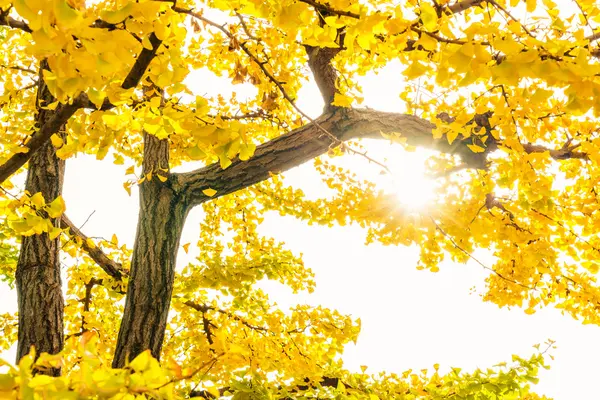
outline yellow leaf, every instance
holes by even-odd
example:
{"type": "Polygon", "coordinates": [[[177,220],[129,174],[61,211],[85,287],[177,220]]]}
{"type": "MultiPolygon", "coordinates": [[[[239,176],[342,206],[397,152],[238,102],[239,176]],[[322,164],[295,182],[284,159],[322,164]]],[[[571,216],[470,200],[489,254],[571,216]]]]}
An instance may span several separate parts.
{"type": "Polygon", "coordinates": [[[438,18],[437,13],[433,6],[430,3],[423,1],[420,6],[421,10],[420,16],[424,26],[427,30],[431,31],[435,31],[437,27],[438,18]]]}
{"type": "Polygon", "coordinates": [[[475,153],[480,153],[485,151],[485,148],[482,147],[477,145],[472,144],[468,144],[467,147],[472,151],[475,153]]]}
{"type": "Polygon", "coordinates": [[[206,196],[213,197],[217,192],[217,191],[211,188],[210,188],[203,190],[203,192],[206,196]]]}
{"type": "Polygon", "coordinates": [[[196,146],[186,149],[186,154],[193,160],[203,160],[206,156],[206,154],[197,146],[196,146]]]}
{"type": "Polygon", "coordinates": [[[187,243],[182,246],[186,254],[187,254],[189,249],[190,243],[187,243]]]}
{"type": "Polygon", "coordinates": [[[86,245],[91,248],[93,249],[96,248],[96,244],[95,243],[91,238],[87,238],[86,241],[86,245]]]}
{"type": "Polygon", "coordinates": [[[339,93],[335,93],[334,100],[331,105],[342,107],[350,107],[353,101],[354,100],[350,97],[339,93]]]}
{"type": "Polygon", "coordinates": [[[90,88],[87,93],[88,97],[92,103],[96,106],[96,108],[100,109],[103,103],[105,98],[105,94],[103,91],[99,91],[93,88],[90,88]]]}
{"type": "Polygon", "coordinates": [[[412,79],[417,78],[425,74],[428,70],[428,69],[425,65],[418,61],[413,61],[408,68],[405,69],[403,73],[407,78],[412,79]]]}
{"type": "Polygon", "coordinates": [[[58,196],[53,202],[49,204],[47,209],[46,210],[46,211],[51,218],[57,218],[61,216],[65,211],[67,208],[63,199],[62,196],[58,196]]]}
{"type": "Polygon", "coordinates": [[[42,386],[45,386],[54,383],[54,382],[56,378],[51,377],[46,375],[37,375],[30,380],[28,384],[29,387],[34,388],[42,386]]]}
{"type": "Polygon", "coordinates": [[[162,182],[166,182],[168,178],[165,176],[159,173],[156,174],[158,175],[156,175],[158,179],[162,182]]]}
{"type": "Polygon", "coordinates": [[[133,166],[128,167],[125,172],[125,176],[126,175],[134,174],[134,168],[136,168],[132,165],[133,166]]]}
{"type": "Polygon", "coordinates": [[[228,156],[227,158],[227,154],[221,154],[220,156],[219,154],[219,159],[220,165],[222,169],[225,169],[231,165],[232,163],[231,159],[228,156]]]}
{"type": "Polygon", "coordinates": [[[148,50],[152,50],[152,44],[148,36],[144,36],[142,40],[142,46],[148,50]]]}
{"type": "Polygon", "coordinates": [[[40,191],[31,197],[30,200],[32,204],[36,209],[40,209],[41,208],[45,205],[45,201],[43,196],[40,191]]]}
{"type": "Polygon", "coordinates": [[[130,367],[136,371],[143,371],[149,368],[150,367],[151,355],[150,350],[146,350],[137,356],[129,365],[130,367]]]}
{"type": "Polygon", "coordinates": [[[218,398],[222,397],[220,392],[217,386],[211,386],[209,387],[205,387],[205,390],[211,394],[214,398],[218,398]]]}
{"type": "Polygon", "coordinates": [[[74,26],[81,22],[82,18],[80,12],[74,9],[64,0],[54,0],[54,12],[58,23],[62,26],[69,28],[74,26]]]}
{"type": "Polygon", "coordinates": [[[52,227],[49,231],[48,234],[50,239],[53,240],[59,236],[62,232],[63,230],[60,228],[56,227],[52,227]]]}
{"type": "Polygon", "coordinates": [[[447,132],[446,136],[449,144],[452,144],[454,140],[455,140],[458,135],[459,132],[455,130],[449,130],[451,131],[447,132]]]}
{"type": "Polygon", "coordinates": [[[116,235],[114,233],[111,238],[111,243],[116,246],[118,245],[118,239],[116,235]]]}
{"type": "Polygon", "coordinates": [[[104,11],[100,13],[102,19],[109,23],[116,24],[122,22],[129,16],[131,11],[133,7],[133,3],[129,3],[117,11],[104,11]]]}
{"type": "Polygon", "coordinates": [[[54,147],[59,148],[63,145],[63,140],[56,134],[55,134],[51,136],[51,141],[54,146],[54,147]]]}

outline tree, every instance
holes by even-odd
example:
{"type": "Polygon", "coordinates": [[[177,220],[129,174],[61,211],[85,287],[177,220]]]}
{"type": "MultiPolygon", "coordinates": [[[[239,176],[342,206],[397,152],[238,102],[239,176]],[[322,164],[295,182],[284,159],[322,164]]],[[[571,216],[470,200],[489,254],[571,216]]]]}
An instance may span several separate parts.
{"type": "MultiPolygon", "coordinates": [[[[487,300],[502,306],[523,306],[528,314],[550,303],[587,323],[598,323],[600,294],[596,284],[598,240],[593,231],[597,222],[598,134],[600,51],[594,44],[600,35],[593,27],[600,20],[600,9],[594,1],[578,1],[571,16],[550,0],[519,2],[467,0],[456,2],[369,2],[300,0],[279,2],[227,1],[121,1],[90,4],[74,1],[0,0],[2,85],[2,163],[4,236],[21,239],[18,263],[3,269],[7,280],[14,274],[19,299],[18,358],[23,376],[41,372],[57,376],[65,364],[70,385],[43,375],[14,381],[16,370],[6,375],[4,391],[29,388],[60,397],[67,393],[114,395],[121,390],[159,396],[197,384],[205,385],[204,398],[232,391],[238,398],[289,397],[305,394],[395,398],[443,398],[536,397],[526,386],[543,362],[541,355],[486,373],[389,377],[375,382],[366,375],[345,373],[335,358],[360,330],[355,320],[326,309],[298,307],[289,316],[274,308],[253,284],[262,278],[277,279],[297,290],[310,290],[315,283],[300,259],[273,240],[256,234],[263,213],[269,209],[321,224],[358,223],[368,229],[368,241],[421,245],[421,267],[435,272],[444,256],[465,262],[476,248],[492,249],[498,260],[489,269],[487,300]],[[64,159],[88,152],[102,159],[109,154],[133,176],[124,189],[139,188],[140,212],[134,249],[119,246],[118,239],[92,241],[66,217],[61,193],[64,159]],[[366,138],[392,140],[406,147],[427,147],[439,152],[430,162],[440,176],[439,197],[444,206],[419,215],[402,209],[374,186],[319,156],[353,154],[368,158],[353,140],[366,138]],[[406,80],[427,79],[420,89],[440,93],[429,101],[416,101],[410,89],[400,94],[408,106],[404,114],[351,107],[361,102],[357,76],[381,68],[392,60],[402,61],[406,80]],[[185,77],[199,67],[255,87],[256,97],[246,100],[202,97],[185,77]],[[312,159],[334,195],[310,201],[299,190],[285,186],[278,174],[312,159]],[[176,274],[176,256],[186,216],[197,205],[205,209],[198,262],[176,274]],[[307,64],[325,102],[322,116],[312,120],[296,106],[298,91],[308,76],[307,64]],[[61,250],[86,261],[68,267],[68,293],[64,304],[58,254],[61,250]],[[28,163],[25,192],[15,195],[9,178],[28,163]],[[171,172],[172,168],[193,162],[202,166],[186,173],[171,172]],[[124,309],[114,300],[125,296],[124,309]],[[200,325],[203,335],[189,334],[200,325]]],[[[14,334],[3,337],[4,346],[15,340],[14,334]]]]}

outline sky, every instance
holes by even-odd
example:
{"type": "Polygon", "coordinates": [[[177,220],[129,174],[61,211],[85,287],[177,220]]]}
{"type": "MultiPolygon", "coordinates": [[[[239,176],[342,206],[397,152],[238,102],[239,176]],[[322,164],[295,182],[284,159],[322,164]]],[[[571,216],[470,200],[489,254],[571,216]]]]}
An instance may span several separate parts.
{"type": "MultiPolygon", "coordinates": [[[[344,357],[348,368],[358,371],[361,365],[368,365],[368,372],[401,372],[408,369],[418,370],[438,363],[446,370],[451,366],[471,370],[478,367],[486,368],[503,361],[510,361],[512,353],[527,356],[534,352],[533,345],[552,339],[556,341],[551,369],[540,373],[541,381],[535,390],[557,400],[589,398],[598,391],[596,382],[600,358],[600,327],[580,323],[552,308],[547,308],[530,316],[519,309],[501,309],[480,299],[487,271],[475,263],[460,264],[444,261],[438,273],[416,270],[419,252],[416,247],[365,245],[365,231],[357,227],[333,227],[309,226],[292,218],[269,213],[261,227],[261,232],[284,242],[296,254],[303,253],[305,264],[316,273],[317,290],[312,294],[294,295],[277,283],[263,283],[271,298],[284,308],[299,303],[320,304],[362,319],[362,332],[356,345],[349,345],[344,357]]],[[[122,242],[133,245],[138,203],[137,192],[129,197],[121,185],[125,179],[124,167],[112,165],[110,156],[104,161],[81,155],[67,162],[64,192],[69,218],[78,226],[90,217],[83,230],[89,236],[110,238],[114,232],[122,242]]],[[[371,155],[378,159],[388,158],[398,187],[409,187],[408,191],[397,191],[392,183],[381,182],[390,191],[396,191],[399,201],[409,205],[423,203],[430,189],[423,175],[427,151],[405,152],[400,148],[379,141],[365,143],[371,155]]],[[[383,111],[400,111],[404,108],[398,94],[402,89],[403,81],[398,65],[391,64],[378,75],[368,74],[362,81],[366,106],[383,111]]],[[[287,182],[315,197],[322,187],[318,175],[310,163],[285,173],[287,182]]],[[[313,116],[319,115],[322,105],[315,85],[310,83],[299,94],[299,108],[313,116]]],[[[236,90],[240,99],[246,89],[249,95],[253,89],[241,86],[232,87],[226,82],[207,78],[200,72],[190,78],[193,82],[202,82],[203,92],[236,90]]],[[[198,209],[190,212],[180,243],[197,242],[201,213],[198,209]]],[[[0,285],[0,313],[16,310],[16,292],[0,285]]],[[[191,247],[189,255],[179,252],[178,265],[185,265],[195,254],[191,247]]],[[[355,159],[350,166],[362,171],[366,161],[355,159]]],[[[13,362],[14,348],[0,357],[13,362]]],[[[482,252],[475,255],[485,260],[489,255],[482,252]]]]}

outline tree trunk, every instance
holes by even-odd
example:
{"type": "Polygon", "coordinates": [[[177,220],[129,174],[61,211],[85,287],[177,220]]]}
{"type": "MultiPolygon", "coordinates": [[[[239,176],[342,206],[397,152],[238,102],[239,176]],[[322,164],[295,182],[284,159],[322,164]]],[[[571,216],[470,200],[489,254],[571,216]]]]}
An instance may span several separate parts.
{"type": "Polygon", "coordinates": [[[143,170],[144,176],[149,173],[153,174],[152,178],[143,182],[140,186],[140,212],[132,258],[130,276],[124,313],[118,337],[113,364],[113,368],[120,368],[146,349],[150,349],[154,358],[160,358],[172,293],[177,252],[184,223],[189,209],[186,202],[172,186],[173,181],[166,172],[160,171],[168,168],[168,144],[166,140],[160,140],[146,133],[144,139],[144,159],[143,170]],[[157,173],[168,177],[165,183],[158,180],[157,173]]]}
{"type": "MultiPolygon", "coordinates": [[[[59,250],[60,250],[60,238],[50,239],[47,233],[23,237],[16,272],[16,282],[19,314],[17,358],[17,362],[30,351],[30,347],[35,346],[37,356],[44,352],[55,354],[62,350],[64,341],[63,332],[63,321],[64,303],[61,285],[59,250]]],[[[51,142],[47,142],[30,158],[25,188],[31,195],[41,192],[47,203],[61,195],[64,174],[65,162],[57,157],[55,149],[51,142]]],[[[37,113],[36,124],[38,128],[52,115],[52,111],[40,108],[54,101],[44,82],[40,73],[37,97],[37,113]]],[[[60,375],[60,369],[56,368],[43,373],[56,376],[60,375]]],[[[59,225],[59,220],[52,220],[55,226],[59,225]]],[[[42,62],[41,69],[47,68],[47,64],[42,62]]]]}

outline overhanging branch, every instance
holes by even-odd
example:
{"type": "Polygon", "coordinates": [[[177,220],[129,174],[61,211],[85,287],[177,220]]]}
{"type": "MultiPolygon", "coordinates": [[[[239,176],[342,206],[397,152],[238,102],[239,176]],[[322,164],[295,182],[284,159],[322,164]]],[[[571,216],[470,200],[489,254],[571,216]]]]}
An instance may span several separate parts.
{"type": "MultiPolygon", "coordinates": [[[[485,152],[475,153],[468,147],[472,139],[456,140],[450,145],[445,135],[438,138],[433,137],[434,124],[416,116],[407,114],[383,112],[367,109],[335,109],[317,119],[316,123],[310,123],[257,147],[254,156],[245,162],[235,158],[227,169],[223,169],[217,163],[186,173],[173,174],[176,189],[181,190],[185,198],[194,206],[215,198],[232,193],[268,179],[271,175],[283,172],[323,154],[347,140],[364,138],[377,139],[385,139],[384,134],[398,134],[408,145],[426,148],[460,156],[467,167],[474,168],[485,168],[488,154],[497,149],[501,142],[497,142],[488,134],[485,152]],[[216,189],[216,194],[211,197],[203,193],[207,189],[216,189]],[[324,134],[323,129],[332,135],[324,134]]],[[[575,152],[576,145],[568,145],[556,151],[542,146],[525,144],[524,148],[527,153],[549,151],[550,156],[557,160],[572,158],[586,158],[585,153],[575,152]]],[[[475,116],[470,123],[489,129],[489,112],[475,116]]]]}
{"type": "Polygon", "coordinates": [[[254,156],[248,161],[233,160],[232,165],[223,171],[217,163],[188,173],[174,174],[174,179],[192,205],[200,204],[210,199],[232,193],[267,179],[273,174],[285,171],[323,154],[340,143],[351,139],[364,138],[385,139],[380,132],[389,133],[399,132],[411,145],[436,148],[442,151],[450,152],[454,149],[445,138],[434,139],[432,134],[433,124],[425,120],[412,115],[353,109],[336,109],[318,118],[315,123],[310,123],[257,147],[254,156]],[[212,197],[205,195],[202,191],[210,188],[218,192],[212,197]],[[332,135],[324,134],[323,129],[332,135]]]}

